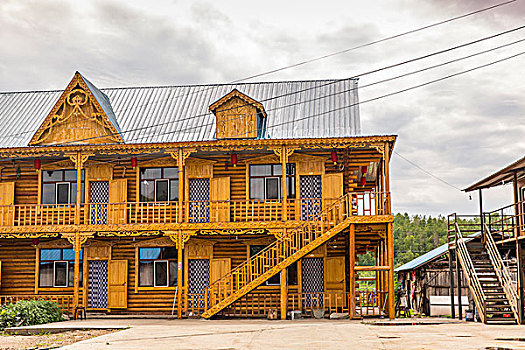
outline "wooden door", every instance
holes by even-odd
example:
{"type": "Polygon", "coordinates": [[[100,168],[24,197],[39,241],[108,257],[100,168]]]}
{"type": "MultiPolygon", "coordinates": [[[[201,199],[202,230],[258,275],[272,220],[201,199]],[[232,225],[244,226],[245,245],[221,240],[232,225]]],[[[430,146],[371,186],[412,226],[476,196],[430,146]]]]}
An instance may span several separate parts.
{"type": "Polygon", "coordinates": [[[210,196],[212,203],[211,202],[212,212],[212,220],[219,222],[228,222],[230,219],[230,177],[220,177],[216,178],[211,178],[211,191],[210,196]]]}
{"type": "Polygon", "coordinates": [[[108,277],[108,309],[121,308],[127,308],[127,287],[128,265],[128,260],[109,260],[108,277]]]}
{"type": "Polygon", "coordinates": [[[328,293],[332,306],[346,306],[346,298],[344,294],[346,290],[345,275],[345,257],[325,257],[325,282],[326,292],[328,293]]]}
{"type": "Polygon", "coordinates": [[[14,200],[15,182],[5,182],[0,184],[0,225],[5,226],[12,226],[14,217],[14,200]]]}
{"type": "MultiPolygon", "coordinates": [[[[343,194],[343,173],[335,173],[331,174],[326,174],[323,176],[322,183],[323,207],[326,208],[330,206],[336,202],[343,194]]],[[[343,216],[344,210],[344,206],[340,206],[339,215],[341,220],[343,216]]]]}
{"type": "Polygon", "coordinates": [[[127,212],[126,208],[127,196],[127,179],[117,179],[115,180],[109,180],[109,201],[108,220],[110,224],[127,224],[127,212]]]}
{"type": "Polygon", "coordinates": [[[211,272],[210,270],[211,277],[210,279],[211,283],[212,283],[219,279],[223,276],[230,272],[231,268],[231,258],[216,258],[211,260],[211,272]]]}

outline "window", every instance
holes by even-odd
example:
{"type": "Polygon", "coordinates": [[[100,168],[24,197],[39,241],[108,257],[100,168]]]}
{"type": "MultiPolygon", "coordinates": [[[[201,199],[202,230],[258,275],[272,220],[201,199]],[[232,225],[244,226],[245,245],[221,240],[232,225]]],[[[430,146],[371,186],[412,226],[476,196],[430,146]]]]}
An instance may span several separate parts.
{"type": "Polygon", "coordinates": [[[140,202],[160,202],[177,201],[179,197],[178,194],[178,168],[174,167],[169,168],[142,168],[140,172],[141,181],[140,182],[140,202]]]}
{"type": "MultiPolygon", "coordinates": [[[[287,268],[287,281],[288,285],[297,285],[297,261],[287,268]]],[[[266,246],[262,245],[250,245],[250,258],[266,248],[266,246]]],[[[280,285],[280,274],[278,273],[266,281],[266,285],[280,285]]]]}
{"type": "MultiPolygon", "coordinates": [[[[73,249],[40,249],[39,276],[39,287],[74,287],[74,266],[75,254],[73,249]]],[[[80,286],[82,284],[82,260],[83,252],[81,248],[80,254],[79,277],[80,286]]]]}
{"type": "Polygon", "coordinates": [[[162,287],[177,286],[177,251],[175,247],[156,247],[154,248],[139,248],[139,286],[144,287],[162,287]]]}
{"type": "MultiPolygon", "coordinates": [[[[250,199],[259,199],[263,200],[278,199],[282,199],[282,164],[262,164],[260,165],[250,165],[249,172],[250,199]]],[[[295,164],[289,163],[287,166],[287,194],[288,198],[295,198],[295,164]]]]}
{"type": "MultiPolygon", "coordinates": [[[[51,171],[42,171],[42,204],[76,204],[77,180],[77,174],[76,170],[55,170],[51,171]]],[[[84,169],[81,172],[81,203],[84,203],[84,169]]]]}

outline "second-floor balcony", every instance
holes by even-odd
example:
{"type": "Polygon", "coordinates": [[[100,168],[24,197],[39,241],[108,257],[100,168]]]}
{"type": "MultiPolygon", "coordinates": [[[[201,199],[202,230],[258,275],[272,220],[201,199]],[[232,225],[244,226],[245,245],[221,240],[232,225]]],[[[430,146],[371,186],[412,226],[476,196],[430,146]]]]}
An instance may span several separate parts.
{"type": "Polygon", "coordinates": [[[304,221],[312,220],[316,216],[326,207],[339,202],[341,207],[339,215],[368,217],[390,214],[390,204],[389,193],[369,192],[357,192],[346,195],[342,198],[308,198],[288,199],[284,204],[282,200],[240,200],[206,201],[160,202],[91,203],[73,204],[32,204],[0,206],[0,226],[6,230],[15,227],[19,228],[40,227],[42,231],[47,229],[53,231],[58,226],[70,226],[81,225],[86,226],[115,225],[132,225],[141,230],[141,225],[190,224],[221,223],[253,223],[273,222],[278,223],[304,221]]]}

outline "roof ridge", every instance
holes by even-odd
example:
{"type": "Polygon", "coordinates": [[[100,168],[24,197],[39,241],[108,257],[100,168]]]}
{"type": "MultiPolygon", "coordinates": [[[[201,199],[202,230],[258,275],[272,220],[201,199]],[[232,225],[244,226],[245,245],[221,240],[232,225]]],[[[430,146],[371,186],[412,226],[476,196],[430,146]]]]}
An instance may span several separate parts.
{"type": "MultiPolygon", "coordinates": [[[[199,84],[192,84],[170,85],[150,85],[140,86],[118,87],[111,87],[97,88],[102,91],[107,90],[120,90],[143,89],[166,88],[191,87],[202,87],[223,86],[246,85],[255,85],[285,83],[294,83],[317,82],[342,81],[347,80],[359,80],[359,78],[351,78],[346,78],[338,79],[334,78],[326,79],[315,79],[293,80],[264,81],[254,82],[223,83],[199,84]]],[[[39,90],[17,91],[6,91],[4,92],[0,91],[0,95],[13,94],[18,94],[41,93],[49,92],[50,93],[62,92],[66,89],[53,89],[49,90],[39,90]]]]}

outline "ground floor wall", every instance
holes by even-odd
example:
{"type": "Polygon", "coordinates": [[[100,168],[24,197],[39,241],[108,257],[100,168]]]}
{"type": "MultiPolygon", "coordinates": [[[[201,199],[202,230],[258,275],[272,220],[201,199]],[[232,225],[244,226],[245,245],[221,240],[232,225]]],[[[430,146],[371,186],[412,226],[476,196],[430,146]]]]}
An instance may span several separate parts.
{"type": "MultiPolygon", "coordinates": [[[[172,240],[164,236],[132,237],[97,237],[86,241],[82,246],[79,303],[89,310],[116,313],[176,313],[178,307],[177,292],[179,287],[184,291],[181,306],[184,316],[199,315],[205,308],[204,287],[244,262],[251,256],[275,240],[273,235],[197,235],[185,242],[181,260],[172,240]],[[174,281],[179,266],[182,270],[182,284],[174,281]],[[159,251],[164,255],[148,256],[159,251]],[[150,268],[153,263],[153,275],[150,268]]],[[[71,280],[74,269],[74,255],[71,243],[64,239],[43,238],[39,239],[0,239],[0,296],[66,296],[73,297],[74,290],[71,280]],[[57,287],[57,281],[65,284],[57,287]]],[[[348,312],[350,301],[348,231],[343,231],[325,244],[314,250],[287,269],[288,310],[310,311],[323,308],[331,312],[348,312]]],[[[222,311],[224,316],[265,317],[271,309],[278,310],[280,305],[281,278],[277,275],[272,278],[222,311]]]]}

